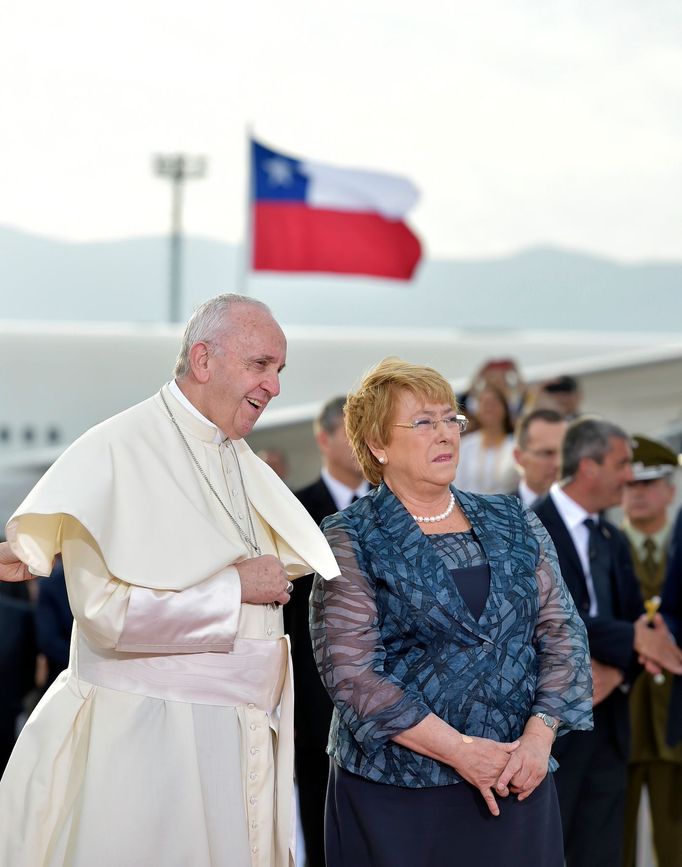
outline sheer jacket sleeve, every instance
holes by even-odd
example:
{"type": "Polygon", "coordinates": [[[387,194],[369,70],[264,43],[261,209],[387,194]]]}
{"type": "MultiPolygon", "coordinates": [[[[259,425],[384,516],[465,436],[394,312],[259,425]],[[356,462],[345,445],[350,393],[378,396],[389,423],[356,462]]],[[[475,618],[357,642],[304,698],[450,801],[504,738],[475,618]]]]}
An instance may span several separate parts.
{"type": "Polygon", "coordinates": [[[571,729],[592,729],[592,683],[591,664],[586,630],[568,590],[561,576],[556,549],[547,531],[534,513],[524,509],[524,515],[539,546],[536,574],[539,598],[539,612],[534,634],[534,642],[538,658],[538,678],[533,712],[545,712],[561,721],[559,735],[571,729]]]}
{"type": "Polygon", "coordinates": [[[385,670],[386,653],[383,644],[372,581],[363,562],[361,547],[352,526],[339,526],[338,521],[334,527],[323,528],[342,574],[330,582],[315,576],[311,598],[311,637],[318,670],[340,716],[350,730],[363,753],[371,758],[387,740],[418,723],[431,712],[419,695],[408,691],[400,681],[385,670]]]}

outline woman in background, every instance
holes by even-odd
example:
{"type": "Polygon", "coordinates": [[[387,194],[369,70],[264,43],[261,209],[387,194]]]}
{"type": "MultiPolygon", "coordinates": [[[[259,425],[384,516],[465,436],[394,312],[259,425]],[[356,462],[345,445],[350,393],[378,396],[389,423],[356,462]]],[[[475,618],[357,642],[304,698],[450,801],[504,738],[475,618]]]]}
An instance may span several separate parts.
{"type": "Polygon", "coordinates": [[[479,426],[474,432],[462,438],[457,479],[459,489],[479,493],[510,493],[516,490],[519,478],[513,456],[513,425],[509,409],[503,392],[491,385],[486,385],[479,393],[476,399],[476,418],[479,426]]]}

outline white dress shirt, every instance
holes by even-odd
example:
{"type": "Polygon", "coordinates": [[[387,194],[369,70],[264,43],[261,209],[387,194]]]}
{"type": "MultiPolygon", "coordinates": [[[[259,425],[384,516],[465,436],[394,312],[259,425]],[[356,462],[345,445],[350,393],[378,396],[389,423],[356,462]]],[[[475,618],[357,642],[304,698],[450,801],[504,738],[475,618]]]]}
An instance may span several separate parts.
{"type": "Polygon", "coordinates": [[[595,617],[599,614],[596,593],[591,573],[589,554],[589,530],[583,522],[590,517],[597,525],[600,516],[596,513],[589,513],[573,499],[567,495],[558,483],[554,483],[550,490],[550,496],[571,537],[580,561],[585,576],[588,594],[590,601],[589,616],[595,617]]]}
{"type": "Polygon", "coordinates": [[[542,496],[531,489],[530,488],[525,481],[525,479],[521,478],[518,485],[518,495],[525,507],[531,508],[534,503],[542,496]]]}
{"type": "Polygon", "coordinates": [[[353,497],[359,498],[365,495],[370,489],[369,483],[365,480],[355,489],[350,488],[332,476],[325,466],[321,471],[321,476],[338,510],[341,511],[351,504],[353,497]]]}

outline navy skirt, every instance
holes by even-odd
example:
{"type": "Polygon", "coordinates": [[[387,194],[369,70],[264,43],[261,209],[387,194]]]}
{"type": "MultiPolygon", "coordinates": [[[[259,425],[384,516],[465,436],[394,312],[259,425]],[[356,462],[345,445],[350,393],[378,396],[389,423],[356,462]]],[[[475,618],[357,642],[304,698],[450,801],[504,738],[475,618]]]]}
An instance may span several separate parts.
{"type": "Polygon", "coordinates": [[[500,817],[491,816],[479,791],[465,781],[454,785],[426,788],[408,788],[376,783],[345,771],[332,760],[327,793],[325,824],[325,850],[327,867],[471,867],[564,867],[562,829],[554,782],[550,773],[527,800],[519,802],[514,795],[499,799],[500,817]]]}

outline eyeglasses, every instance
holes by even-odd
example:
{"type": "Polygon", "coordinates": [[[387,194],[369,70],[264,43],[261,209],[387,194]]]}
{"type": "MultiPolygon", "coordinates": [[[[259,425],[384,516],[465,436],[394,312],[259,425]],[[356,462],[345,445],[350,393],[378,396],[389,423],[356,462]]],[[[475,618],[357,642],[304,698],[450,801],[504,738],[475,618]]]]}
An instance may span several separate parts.
{"type": "Polygon", "coordinates": [[[407,428],[416,431],[421,434],[427,434],[431,430],[435,431],[440,423],[444,423],[446,428],[451,430],[456,429],[461,433],[466,430],[468,423],[468,419],[463,415],[451,415],[435,420],[424,418],[417,419],[409,423],[395,423],[391,426],[407,428]]]}

